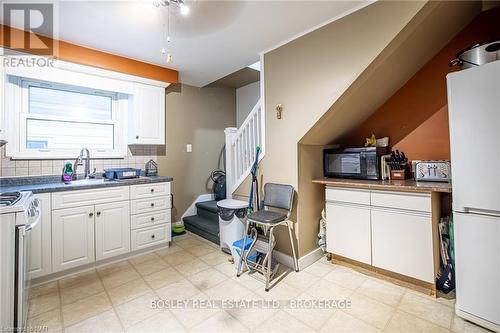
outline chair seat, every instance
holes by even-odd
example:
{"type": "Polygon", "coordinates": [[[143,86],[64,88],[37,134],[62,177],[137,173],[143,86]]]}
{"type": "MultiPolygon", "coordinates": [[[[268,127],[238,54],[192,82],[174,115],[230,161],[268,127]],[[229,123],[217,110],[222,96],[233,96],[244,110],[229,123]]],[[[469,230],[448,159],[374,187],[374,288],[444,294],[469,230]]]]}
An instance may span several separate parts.
{"type": "Polygon", "coordinates": [[[273,211],[265,210],[255,212],[251,213],[247,216],[249,220],[250,220],[263,223],[273,224],[278,223],[284,221],[287,217],[287,215],[283,213],[273,211]]]}

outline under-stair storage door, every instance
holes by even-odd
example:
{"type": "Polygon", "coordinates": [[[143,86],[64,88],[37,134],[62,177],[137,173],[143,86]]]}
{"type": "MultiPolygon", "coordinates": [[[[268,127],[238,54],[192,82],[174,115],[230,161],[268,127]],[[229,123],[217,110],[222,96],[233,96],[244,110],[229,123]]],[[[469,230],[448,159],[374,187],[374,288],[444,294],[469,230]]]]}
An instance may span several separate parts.
{"type": "Polygon", "coordinates": [[[94,240],[94,206],[83,206],[52,211],[52,250],[53,272],[56,272],[94,262],[95,261],[94,240]]]}
{"type": "Polygon", "coordinates": [[[129,120],[129,144],[152,144],[156,145],[165,144],[165,100],[166,96],[164,87],[136,83],[135,86],[133,100],[133,106],[131,112],[131,116],[129,120]]]}
{"type": "Polygon", "coordinates": [[[427,282],[434,283],[432,220],[431,214],[424,212],[408,211],[386,208],[372,207],[371,217],[372,229],[372,246],[373,266],[394,272],[427,282]]]}
{"type": "Polygon", "coordinates": [[[96,260],[104,259],[130,252],[130,206],[129,201],[123,201],[114,203],[95,205],[95,229],[96,251],[96,260]]]}
{"type": "Polygon", "coordinates": [[[370,206],[349,203],[337,202],[327,202],[326,206],[327,228],[326,226],[327,236],[327,251],[334,254],[368,264],[371,264],[371,242],[370,219],[370,206]]]}

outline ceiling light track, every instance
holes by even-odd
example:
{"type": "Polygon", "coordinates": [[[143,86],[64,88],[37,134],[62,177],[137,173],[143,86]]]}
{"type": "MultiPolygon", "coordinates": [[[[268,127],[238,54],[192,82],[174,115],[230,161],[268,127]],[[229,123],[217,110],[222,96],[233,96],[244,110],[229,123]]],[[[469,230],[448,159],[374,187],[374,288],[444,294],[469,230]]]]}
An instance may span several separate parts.
{"type": "Polygon", "coordinates": [[[160,7],[166,7],[172,5],[177,6],[180,10],[181,14],[186,15],[189,13],[189,7],[187,6],[183,0],[154,0],[153,3],[154,6],[159,8],[160,7]]]}

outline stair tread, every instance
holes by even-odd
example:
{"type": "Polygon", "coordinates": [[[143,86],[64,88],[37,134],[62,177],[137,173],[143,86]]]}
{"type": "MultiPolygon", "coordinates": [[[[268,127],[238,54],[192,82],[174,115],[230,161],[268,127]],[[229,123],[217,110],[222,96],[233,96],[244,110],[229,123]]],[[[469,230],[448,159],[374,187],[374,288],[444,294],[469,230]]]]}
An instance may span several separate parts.
{"type": "Polygon", "coordinates": [[[203,209],[213,213],[218,214],[218,212],[217,201],[213,200],[209,201],[201,202],[196,203],[196,207],[199,209],[203,209]]]}
{"type": "Polygon", "coordinates": [[[186,230],[203,238],[215,244],[219,245],[220,243],[220,239],[218,235],[214,235],[203,230],[199,229],[195,226],[186,224],[186,230]]]}
{"type": "Polygon", "coordinates": [[[192,225],[199,229],[200,229],[218,237],[219,231],[219,226],[218,221],[216,222],[202,216],[196,215],[192,215],[194,216],[188,216],[183,218],[184,224],[185,222],[186,227],[188,227],[188,225],[192,225]]]}

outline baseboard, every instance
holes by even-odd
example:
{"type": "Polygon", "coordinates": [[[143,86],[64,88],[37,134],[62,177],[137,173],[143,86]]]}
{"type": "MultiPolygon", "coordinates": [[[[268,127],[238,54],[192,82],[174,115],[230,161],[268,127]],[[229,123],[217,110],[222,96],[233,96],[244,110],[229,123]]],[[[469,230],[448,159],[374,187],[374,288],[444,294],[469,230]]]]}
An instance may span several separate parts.
{"type": "Polygon", "coordinates": [[[181,218],[181,222],[184,217],[189,216],[196,215],[197,211],[196,207],[196,203],[201,202],[213,200],[215,199],[215,195],[210,193],[206,193],[208,194],[203,194],[198,196],[186,210],[182,215],[181,218]]]}
{"type": "Polygon", "coordinates": [[[494,332],[498,332],[500,333],[500,325],[491,322],[481,318],[473,315],[467,312],[460,310],[456,304],[455,309],[456,313],[459,317],[483,327],[493,331],[494,332]]]}
{"type": "MultiPolygon", "coordinates": [[[[298,261],[299,270],[302,270],[311,265],[315,262],[323,257],[323,252],[320,247],[299,258],[298,261]]],[[[276,250],[273,250],[273,257],[280,263],[288,267],[293,268],[294,266],[293,258],[292,256],[276,250]]]]}

